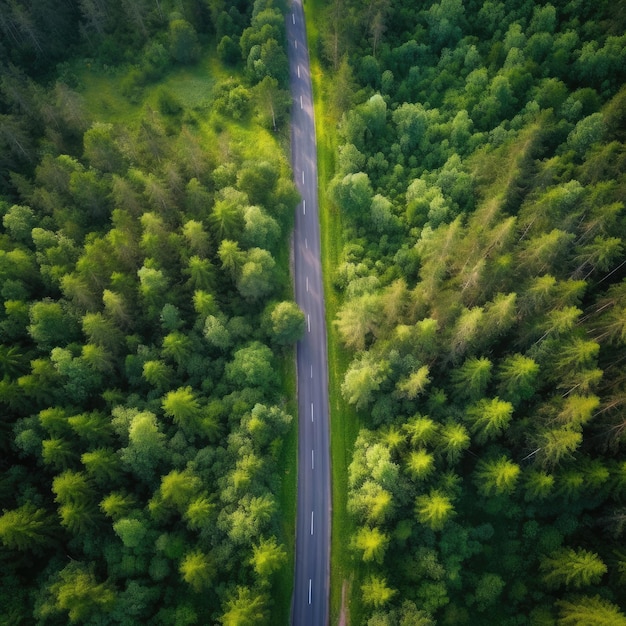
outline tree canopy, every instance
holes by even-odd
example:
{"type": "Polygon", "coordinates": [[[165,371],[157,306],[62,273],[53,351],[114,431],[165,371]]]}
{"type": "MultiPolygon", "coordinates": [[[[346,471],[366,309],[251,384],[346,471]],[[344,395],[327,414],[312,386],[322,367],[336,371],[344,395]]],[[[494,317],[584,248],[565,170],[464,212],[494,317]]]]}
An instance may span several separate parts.
{"type": "Polygon", "coordinates": [[[410,602],[436,624],[565,624],[620,623],[626,613],[621,583],[623,543],[621,470],[624,452],[623,392],[624,191],[625,20],[611,3],[579,4],[556,0],[540,3],[457,0],[426,2],[327,2],[316,19],[323,81],[324,124],[336,145],[323,192],[332,234],[327,243],[334,259],[330,304],[336,306],[333,332],[348,355],[339,375],[337,420],[350,425],[342,432],[349,452],[346,508],[352,522],[338,529],[353,560],[341,570],[350,583],[350,617],[363,624],[400,624],[410,602]]]}
{"type": "Polygon", "coordinates": [[[291,431],[291,399],[278,373],[292,368],[292,349],[302,330],[303,316],[292,300],[286,252],[297,196],[284,146],[287,129],[285,5],[267,0],[222,2],[188,0],[14,3],[0,1],[0,401],[0,557],[0,622],[8,624],[121,624],[276,623],[287,618],[288,604],[271,602],[293,557],[284,521],[294,514],[282,510],[282,446],[291,431]]]}

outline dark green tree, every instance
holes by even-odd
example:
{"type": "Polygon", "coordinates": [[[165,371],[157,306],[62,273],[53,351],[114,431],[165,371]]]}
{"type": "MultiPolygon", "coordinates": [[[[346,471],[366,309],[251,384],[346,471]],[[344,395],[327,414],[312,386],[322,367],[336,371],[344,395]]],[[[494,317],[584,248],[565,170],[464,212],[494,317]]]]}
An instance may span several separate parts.
{"type": "Polygon", "coordinates": [[[183,64],[189,64],[195,62],[199,56],[200,50],[196,31],[190,23],[183,19],[174,19],[169,26],[169,49],[171,57],[177,62],[183,64]]]}

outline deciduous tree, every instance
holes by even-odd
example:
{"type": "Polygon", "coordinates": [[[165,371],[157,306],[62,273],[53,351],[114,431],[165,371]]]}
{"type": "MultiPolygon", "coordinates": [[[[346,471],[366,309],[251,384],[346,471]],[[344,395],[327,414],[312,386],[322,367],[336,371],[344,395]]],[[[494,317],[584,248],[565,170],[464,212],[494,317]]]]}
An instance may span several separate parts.
{"type": "Polygon", "coordinates": [[[373,561],[381,564],[383,560],[389,541],[389,537],[383,533],[376,527],[365,527],[358,530],[352,542],[352,547],[359,552],[364,562],[368,562],[373,561]]]}
{"type": "Polygon", "coordinates": [[[387,377],[389,370],[389,364],[384,360],[375,361],[373,353],[365,352],[358,360],[354,360],[351,364],[345,375],[341,388],[342,393],[347,402],[354,405],[359,410],[364,408],[370,404],[373,400],[373,395],[387,377]]]}
{"type": "Polygon", "coordinates": [[[287,558],[287,554],[283,546],[277,543],[276,537],[273,536],[268,539],[262,540],[258,544],[254,546],[253,553],[250,562],[256,572],[261,578],[266,580],[286,563],[287,558]]]}
{"type": "Polygon", "coordinates": [[[268,598],[262,593],[254,593],[250,588],[240,586],[230,593],[224,605],[224,612],[222,616],[218,618],[220,623],[224,626],[240,626],[244,624],[258,624],[263,623],[267,617],[268,606],[267,608],[268,598]]]}
{"type": "Polygon", "coordinates": [[[397,591],[387,585],[387,579],[372,575],[361,585],[362,597],[364,604],[378,608],[388,604],[391,599],[396,595],[397,591]]]}
{"type": "Polygon", "coordinates": [[[230,382],[240,388],[251,386],[260,388],[267,391],[271,391],[276,381],[276,371],[271,350],[265,345],[255,340],[247,346],[235,351],[233,359],[226,367],[226,375],[230,382]]]}
{"type": "Polygon", "coordinates": [[[269,311],[269,325],[273,339],[278,345],[285,346],[291,345],[295,343],[301,338],[304,333],[306,324],[304,314],[295,302],[283,301],[271,307],[269,311]]]}
{"type": "Polygon", "coordinates": [[[270,295],[275,291],[276,285],[276,278],[275,269],[276,263],[270,252],[261,248],[252,248],[247,252],[237,280],[237,287],[240,293],[245,299],[253,301],[262,299],[270,295]]]}

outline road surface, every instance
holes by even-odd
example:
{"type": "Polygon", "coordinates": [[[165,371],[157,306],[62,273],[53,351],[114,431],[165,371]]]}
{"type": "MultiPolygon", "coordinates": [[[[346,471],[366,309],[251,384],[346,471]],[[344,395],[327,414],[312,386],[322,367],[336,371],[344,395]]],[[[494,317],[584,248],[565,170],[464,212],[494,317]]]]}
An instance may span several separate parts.
{"type": "Polygon", "coordinates": [[[296,210],[293,244],[294,258],[294,276],[296,300],[306,317],[305,335],[297,346],[299,433],[298,452],[298,491],[297,506],[294,591],[292,602],[292,625],[297,626],[327,626],[329,610],[330,532],[330,514],[331,508],[327,349],[323,291],[320,256],[320,237],[317,195],[317,158],[311,82],[302,0],[293,0],[286,18],[290,68],[290,87],[293,98],[291,122],[291,155],[295,181],[302,199],[296,210]]]}

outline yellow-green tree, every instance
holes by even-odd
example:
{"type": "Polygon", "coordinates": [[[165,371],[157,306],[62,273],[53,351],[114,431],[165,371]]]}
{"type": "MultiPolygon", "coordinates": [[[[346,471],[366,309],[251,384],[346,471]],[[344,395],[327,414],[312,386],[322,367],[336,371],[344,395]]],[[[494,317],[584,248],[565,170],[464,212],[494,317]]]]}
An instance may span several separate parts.
{"type": "Polygon", "coordinates": [[[451,517],[455,515],[455,510],[451,498],[440,490],[433,489],[427,494],[416,497],[416,506],[415,508],[418,520],[423,524],[435,531],[442,530],[445,524],[451,517]]]}
{"type": "Polygon", "coordinates": [[[599,583],[608,570],[607,566],[597,554],[584,549],[562,548],[542,558],[540,562],[540,569],[543,573],[542,578],[549,587],[558,587],[563,586],[576,589],[599,583]]]}

